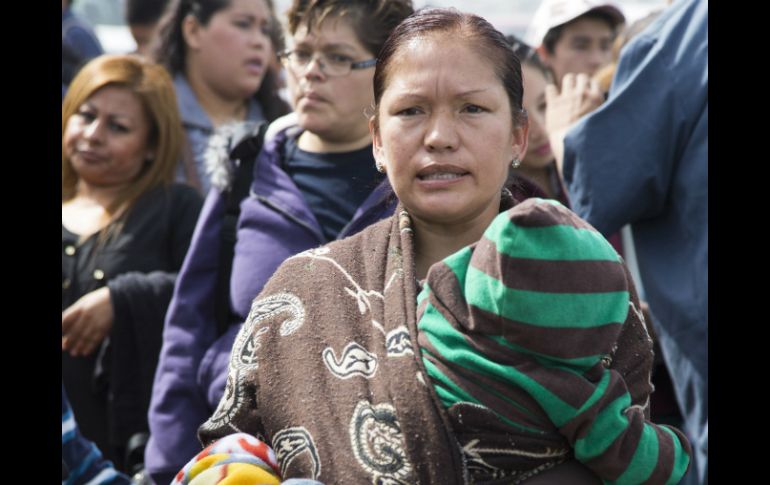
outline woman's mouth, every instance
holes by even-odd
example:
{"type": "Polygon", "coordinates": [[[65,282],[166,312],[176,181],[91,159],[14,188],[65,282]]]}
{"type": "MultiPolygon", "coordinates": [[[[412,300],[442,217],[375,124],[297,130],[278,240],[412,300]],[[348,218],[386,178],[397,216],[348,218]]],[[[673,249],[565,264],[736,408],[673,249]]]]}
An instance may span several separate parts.
{"type": "Polygon", "coordinates": [[[549,155],[552,151],[551,150],[550,144],[547,142],[537,147],[534,151],[535,155],[540,156],[545,156],[549,155]]]}

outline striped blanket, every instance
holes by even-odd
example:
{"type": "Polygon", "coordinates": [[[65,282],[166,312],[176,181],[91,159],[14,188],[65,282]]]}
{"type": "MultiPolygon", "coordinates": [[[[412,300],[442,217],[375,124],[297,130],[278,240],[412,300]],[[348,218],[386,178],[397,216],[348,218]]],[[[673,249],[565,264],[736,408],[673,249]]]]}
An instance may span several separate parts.
{"type": "MultiPolygon", "coordinates": [[[[418,296],[418,340],[426,369],[441,403],[448,409],[464,402],[489,409],[512,434],[526,441],[558,432],[567,441],[575,456],[604,480],[611,483],[677,483],[689,466],[690,445],[681,431],[649,422],[640,406],[633,406],[623,376],[608,366],[621,329],[628,318],[641,318],[638,301],[623,261],[599,232],[555,200],[530,199],[497,216],[478,243],[451,255],[430,269],[423,291],[418,296]]],[[[535,468],[548,458],[546,450],[534,448],[529,466],[535,468]]]]}

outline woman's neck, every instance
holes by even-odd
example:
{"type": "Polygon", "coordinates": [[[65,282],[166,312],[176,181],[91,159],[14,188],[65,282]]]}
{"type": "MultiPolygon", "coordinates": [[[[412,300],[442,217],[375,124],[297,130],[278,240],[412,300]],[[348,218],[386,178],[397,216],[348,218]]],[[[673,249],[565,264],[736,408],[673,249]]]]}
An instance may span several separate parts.
{"type": "Polygon", "coordinates": [[[62,225],[72,232],[79,235],[81,241],[102,230],[124,210],[125,204],[111,214],[109,210],[115,201],[117,201],[125,185],[114,187],[102,187],[90,185],[81,180],[78,184],[75,197],[62,203],[62,225]]]}
{"type": "Polygon", "coordinates": [[[305,131],[298,137],[298,147],[305,151],[315,153],[340,153],[349,152],[367,147],[372,143],[371,136],[368,132],[362,137],[352,140],[329,140],[321,137],[316,134],[309,131],[305,131]]]}
{"type": "Polygon", "coordinates": [[[187,69],[186,76],[187,80],[195,94],[197,100],[215,128],[227,123],[235,121],[245,121],[247,114],[247,100],[228,98],[210,86],[202,77],[195,68],[191,67],[187,69]]]}
{"type": "Polygon", "coordinates": [[[83,201],[90,201],[107,209],[117,200],[126,188],[126,184],[111,186],[100,186],[89,184],[81,179],[78,183],[75,196],[72,200],[83,201]]]}
{"type": "Polygon", "coordinates": [[[554,192],[551,182],[551,174],[548,166],[541,168],[530,168],[521,166],[517,169],[520,173],[533,182],[550,198],[554,198],[556,195],[554,192]]]}
{"type": "Polygon", "coordinates": [[[498,213],[499,203],[498,199],[493,211],[489,210],[469,222],[451,225],[438,223],[428,223],[412,216],[415,238],[415,276],[421,280],[426,277],[430,266],[465,247],[478,241],[494,218],[498,213]]]}

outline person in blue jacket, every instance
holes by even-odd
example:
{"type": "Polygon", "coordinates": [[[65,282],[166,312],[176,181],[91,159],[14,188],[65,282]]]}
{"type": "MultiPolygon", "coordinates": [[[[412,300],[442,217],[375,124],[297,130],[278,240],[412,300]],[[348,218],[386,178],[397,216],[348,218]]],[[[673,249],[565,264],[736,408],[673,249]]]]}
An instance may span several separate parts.
{"type": "Polygon", "coordinates": [[[97,446],[91,441],[85,438],[81,433],[70,405],[62,381],[62,484],[71,485],[82,484],[105,485],[128,485],[132,483],[128,476],[116,470],[111,462],[105,459],[97,446]]]}
{"type": "Polygon", "coordinates": [[[198,426],[212,414],[224,392],[228,360],[235,336],[246,318],[252,302],[278,266],[291,255],[351,235],[392,214],[397,202],[385,175],[376,169],[365,110],[373,104],[374,59],[391,30],[413,11],[411,0],[352,1],[322,0],[307,2],[296,0],[288,12],[290,32],[293,37],[293,50],[281,53],[296,112],[271,124],[263,147],[255,163],[250,195],[242,201],[230,281],[231,326],[219,337],[215,318],[221,230],[228,182],[216,186],[220,177],[212,176],[215,183],[206,200],[166,318],[163,347],[156,376],[149,416],[151,435],[145,454],[145,467],[156,483],[167,483],[200,448],[196,435],[198,426]]]}
{"type": "MultiPolygon", "coordinates": [[[[573,210],[604,234],[611,234],[627,223],[631,224],[642,281],[662,354],[669,371],[684,421],[683,426],[693,446],[694,465],[682,483],[708,483],[708,72],[708,3],[704,0],[677,0],[623,49],[607,102],[569,130],[564,139],[563,172],[573,210]]],[[[546,101],[556,106],[569,95],[563,85],[561,94],[552,87],[546,101]]],[[[581,81],[576,80],[577,92],[581,81]]]]}

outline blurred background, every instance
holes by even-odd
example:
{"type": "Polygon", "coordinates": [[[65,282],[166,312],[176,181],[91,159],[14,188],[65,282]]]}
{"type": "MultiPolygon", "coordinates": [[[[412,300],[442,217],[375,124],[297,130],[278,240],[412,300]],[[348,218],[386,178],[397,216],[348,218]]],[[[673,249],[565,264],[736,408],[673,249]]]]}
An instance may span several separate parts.
{"type": "MultiPolygon", "coordinates": [[[[485,18],[504,34],[523,35],[532,16],[542,0],[413,0],[416,9],[427,6],[446,7],[451,6],[463,11],[475,13],[485,18]]],[[[94,28],[106,53],[126,53],[135,50],[135,43],[124,21],[124,0],[74,0],[72,7],[75,12],[85,17],[94,28]]],[[[621,8],[629,24],[650,12],[666,5],[665,0],[615,0],[615,4],[621,8]]],[[[291,4],[291,0],[274,0],[277,11],[283,14],[291,4]]]]}

